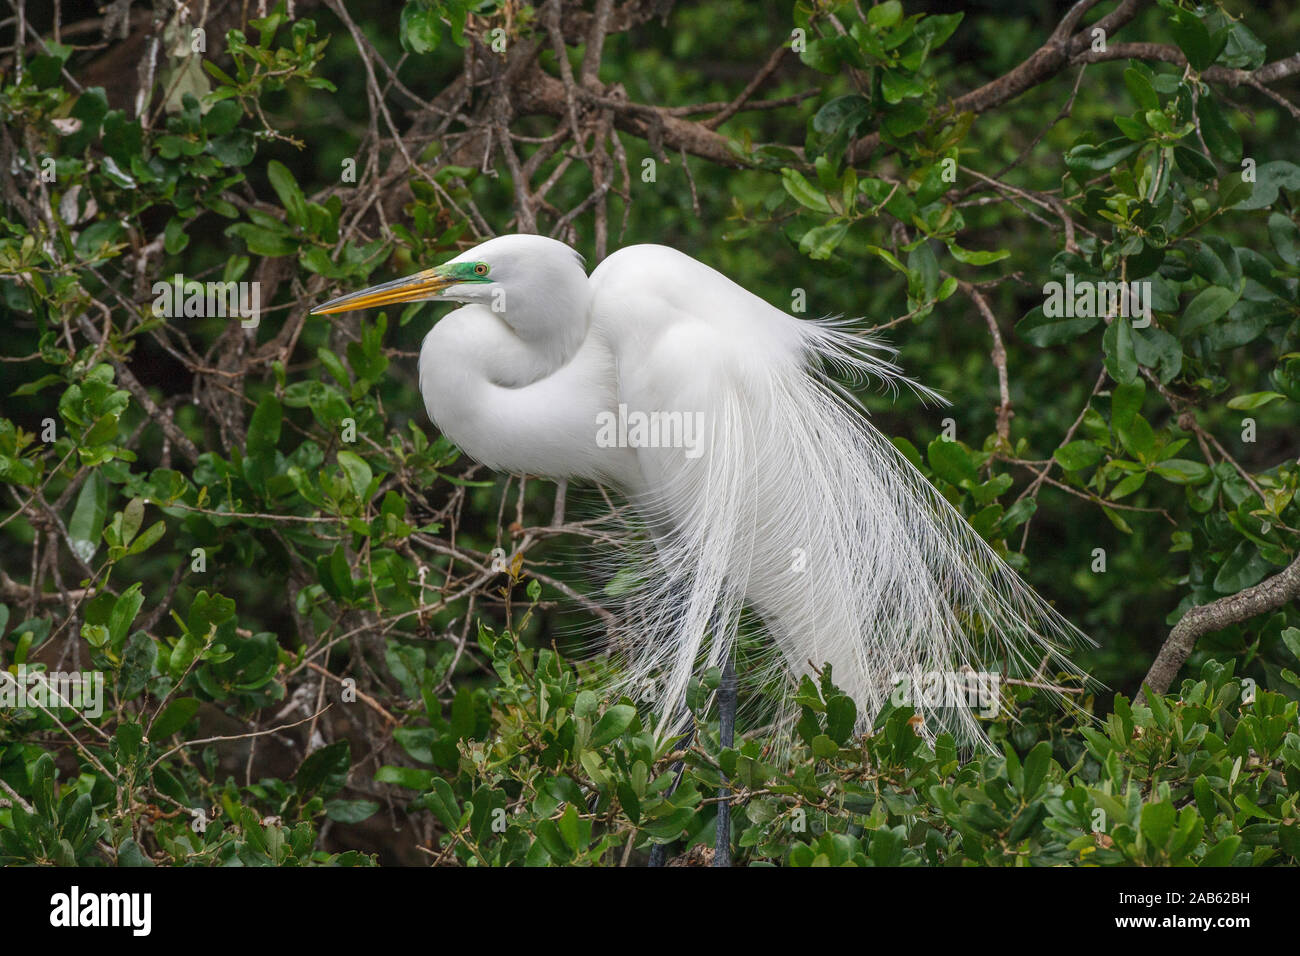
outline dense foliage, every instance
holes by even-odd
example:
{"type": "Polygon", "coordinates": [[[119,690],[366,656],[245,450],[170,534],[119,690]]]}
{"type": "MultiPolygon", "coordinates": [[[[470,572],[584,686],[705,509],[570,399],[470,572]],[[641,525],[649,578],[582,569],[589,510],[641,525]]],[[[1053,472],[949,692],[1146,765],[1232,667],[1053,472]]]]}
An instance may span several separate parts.
{"type": "Polygon", "coordinates": [[[244,23],[241,2],[159,14],[124,0],[100,24],[85,3],[17,17],[36,31],[0,63],[0,292],[7,318],[0,372],[0,668],[15,676],[84,670],[104,675],[102,714],[40,698],[0,705],[0,862],[163,864],[628,864],[668,840],[682,863],[707,861],[721,777],[731,780],[737,862],[800,865],[1294,864],[1300,861],[1300,500],[1300,140],[1296,9],[1162,2],[1015,4],[936,14],[912,3],[686,4],[411,0],[377,8],[300,1],[244,23]],[[891,706],[865,735],[830,672],[797,688],[802,718],[794,730],[744,725],[736,748],[721,748],[709,703],[715,672],[693,690],[694,739],[656,748],[634,700],[605,700],[593,689],[608,660],[578,653],[581,628],[617,630],[579,556],[601,548],[601,493],[490,473],[466,460],[428,424],[415,384],[415,352],[436,308],[311,318],[324,298],[434,263],[496,231],[553,231],[595,260],[632,241],[676,244],[794,313],[855,315],[899,345],[907,372],[949,396],[951,408],[863,392],[876,421],[997,550],[1098,643],[1078,660],[1101,683],[1073,695],[1097,720],[1055,709],[1029,686],[1006,686],[1008,711],[987,723],[995,753],[958,753],[950,739],[923,740],[913,707],[891,706]],[[1174,625],[1193,651],[1169,695],[1137,692],[1174,625]],[[227,309],[185,283],[234,283],[227,309]]]}

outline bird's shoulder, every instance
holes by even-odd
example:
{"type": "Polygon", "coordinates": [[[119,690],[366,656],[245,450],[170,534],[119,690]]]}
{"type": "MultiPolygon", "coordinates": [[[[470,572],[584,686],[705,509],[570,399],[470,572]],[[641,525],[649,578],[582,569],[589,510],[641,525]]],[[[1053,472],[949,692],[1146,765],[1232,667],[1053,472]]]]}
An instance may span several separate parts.
{"type": "Polygon", "coordinates": [[[594,290],[617,290],[622,287],[648,285],[664,288],[680,287],[684,284],[704,283],[717,289],[729,288],[742,293],[746,291],[723,274],[705,263],[673,247],[656,244],[636,244],[619,249],[601,262],[589,276],[589,285],[594,290]]]}
{"type": "Polygon", "coordinates": [[[710,267],[671,247],[656,245],[635,245],[619,250],[601,263],[590,277],[592,327],[605,337],[623,365],[652,363],[668,366],[676,362],[695,369],[760,366],[800,354],[803,336],[800,322],[710,267]]]}

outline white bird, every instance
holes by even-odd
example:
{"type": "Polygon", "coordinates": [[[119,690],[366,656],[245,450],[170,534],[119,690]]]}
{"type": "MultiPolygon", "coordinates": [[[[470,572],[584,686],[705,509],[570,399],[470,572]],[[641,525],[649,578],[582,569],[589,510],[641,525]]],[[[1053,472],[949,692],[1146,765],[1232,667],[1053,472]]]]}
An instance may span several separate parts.
{"type": "MultiPolygon", "coordinates": [[[[658,726],[665,735],[681,729],[683,699],[693,676],[706,666],[723,667],[725,693],[742,609],[757,612],[788,681],[829,664],[835,683],[855,701],[860,724],[868,725],[905,676],[953,675],[989,666],[1006,675],[1028,677],[1048,666],[1071,669],[1065,651],[1083,636],[1019,579],[951,505],[865,417],[865,412],[836,377],[908,386],[930,399],[938,396],[905,378],[888,350],[837,320],[796,319],[679,250],[641,244],[614,252],[587,277],[581,256],[562,242],[530,234],[492,238],[432,269],[327,302],[312,312],[327,313],[429,299],[464,303],[434,325],[420,349],[419,382],[428,413],[442,433],[474,460],[500,471],[602,483],[624,494],[649,531],[635,594],[637,630],[627,649],[620,688],[644,701],[643,687],[654,686],[658,726]]],[[[947,702],[920,707],[928,734],[946,728],[968,743],[985,739],[973,710],[947,702]]],[[[730,715],[723,709],[724,742],[730,744],[730,715]]]]}

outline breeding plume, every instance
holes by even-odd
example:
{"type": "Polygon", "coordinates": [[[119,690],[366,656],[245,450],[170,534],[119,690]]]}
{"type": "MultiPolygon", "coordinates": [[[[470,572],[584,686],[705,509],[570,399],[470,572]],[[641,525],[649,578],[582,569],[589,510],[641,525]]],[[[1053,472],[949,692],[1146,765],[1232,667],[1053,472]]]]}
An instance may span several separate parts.
{"type": "MultiPolygon", "coordinates": [[[[333,300],[314,311],[328,313],[427,299],[464,303],[434,325],[420,350],[419,383],[429,416],[467,455],[496,470],[603,483],[626,495],[647,534],[623,679],[639,700],[652,685],[661,728],[677,728],[688,683],[705,666],[730,664],[743,608],[755,612],[788,680],[830,664],[835,682],[854,698],[860,719],[869,721],[894,690],[898,675],[954,674],[982,667],[1021,677],[1067,665],[1063,652],[1081,635],[1026,586],[872,424],[843,384],[869,380],[936,396],[902,376],[890,350],[855,333],[843,321],[798,319],[774,307],[707,266],[672,248],[645,244],[616,251],[587,276],[580,256],[563,243],[529,234],[493,238],[447,262],[418,274],[333,300]]],[[[968,742],[983,737],[970,707],[921,705],[929,732],[944,727],[968,742]]]]}

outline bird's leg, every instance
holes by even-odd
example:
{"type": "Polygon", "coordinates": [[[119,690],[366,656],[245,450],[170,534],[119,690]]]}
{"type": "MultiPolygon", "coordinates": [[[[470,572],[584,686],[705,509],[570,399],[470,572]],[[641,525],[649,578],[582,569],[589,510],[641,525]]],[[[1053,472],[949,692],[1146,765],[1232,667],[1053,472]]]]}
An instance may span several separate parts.
{"type": "Polygon", "coordinates": [[[559,527],[563,525],[565,521],[566,498],[567,488],[567,480],[561,478],[556,484],[556,491],[552,522],[552,527],[559,527]]]}
{"type": "MultiPolygon", "coordinates": [[[[717,695],[719,711],[720,747],[729,748],[734,744],[734,729],[737,700],[737,686],[735,670],[729,655],[725,662],[717,695]]],[[[716,867],[731,867],[731,849],[730,788],[724,774],[717,807],[715,849],[712,865],[716,867]]]]}
{"type": "MultiPolygon", "coordinates": [[[[667,861],[668,843],[652,845],[648,867],[663,867],[667,861]]],[[[684,773],[684,760],[678,760],[673,767],[675,778],[664,797],[671,797],[680,784],[684,773]]],[[[694,736],[693,728],[684,739],[682,745],[683,749],[690,747],[694,736]]]]}

